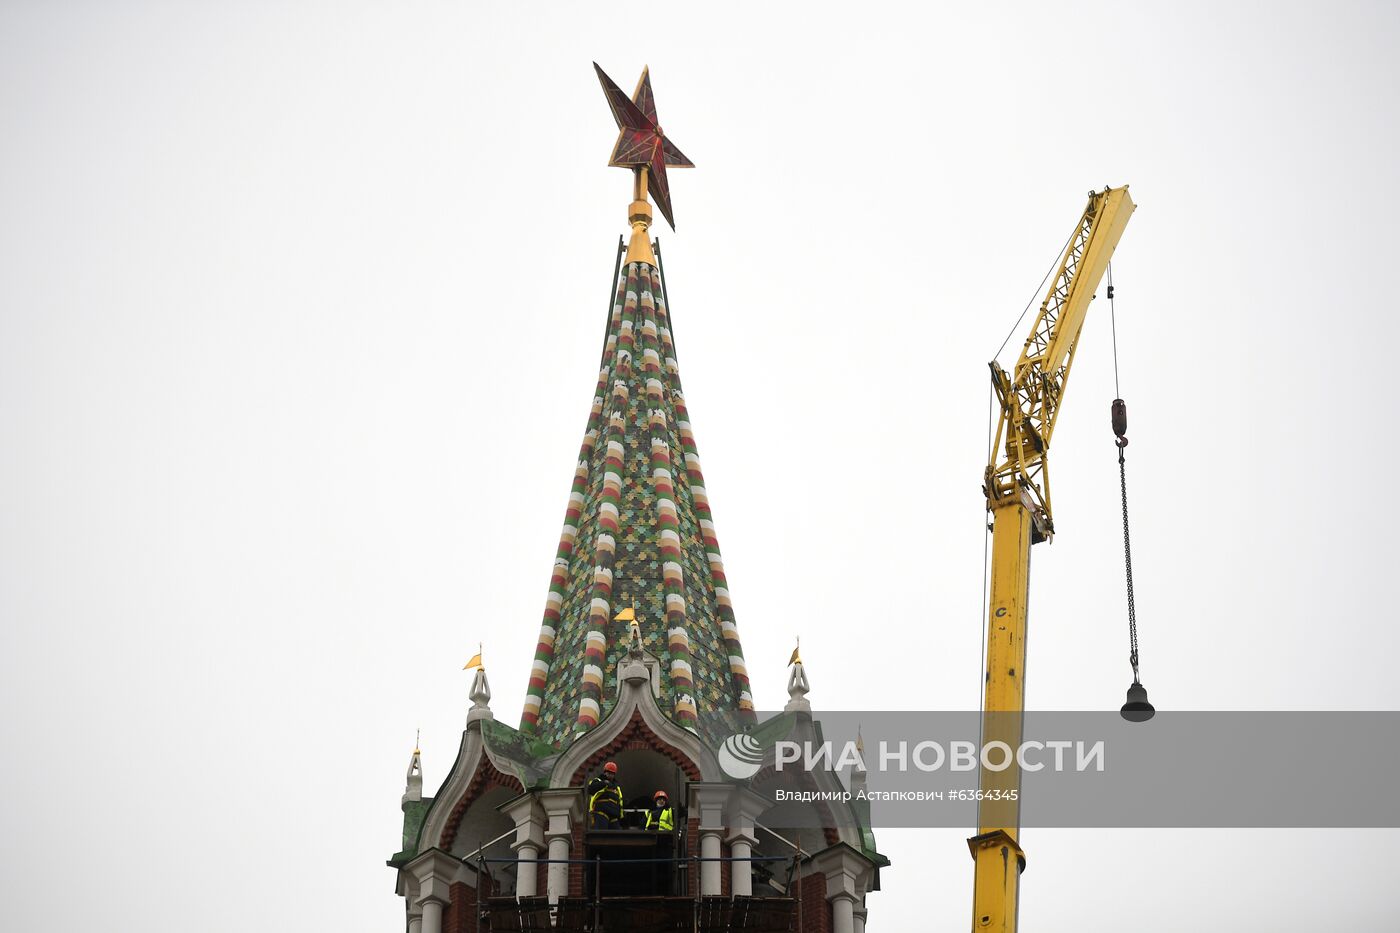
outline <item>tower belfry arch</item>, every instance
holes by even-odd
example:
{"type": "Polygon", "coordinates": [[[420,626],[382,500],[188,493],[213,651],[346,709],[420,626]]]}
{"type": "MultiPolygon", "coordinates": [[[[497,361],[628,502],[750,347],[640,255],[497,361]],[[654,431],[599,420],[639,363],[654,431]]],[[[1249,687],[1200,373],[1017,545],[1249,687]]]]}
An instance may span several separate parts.
{"type": "MultiPolygon", "coordinates": [[[[855,811],[832,813],[831,825],[788,843],[756,821],[771,806],[724,771],[715,750],[727,734],[755,727],[757,716],[693,427],[687,409],[660,262],[651,234],[652,203],[674,229],[668,168],[693,166],[660,127],[648,70],[628,96],[594,64],[620,133],[608,163],[633,171],[630,234],[610,307],[601,363],[568,497],[518,727],[496,720],[484,669],[477,655],[462,742],[450,771],[432,799],[411,787],[404,797],[404,848],[388,862],[396,871],[409,933],[456,933],[500,929],[573,929],[599,932],[702,928],[714,931],[864,933],[864,895],[877,887],[882,859],[855,811]]],[[[812,732],[807,680],[798,660],[786,715],[794,729],[812,732]]],[[[836,775],[815,776],[827,789],[842,787],[836,775]]]]}

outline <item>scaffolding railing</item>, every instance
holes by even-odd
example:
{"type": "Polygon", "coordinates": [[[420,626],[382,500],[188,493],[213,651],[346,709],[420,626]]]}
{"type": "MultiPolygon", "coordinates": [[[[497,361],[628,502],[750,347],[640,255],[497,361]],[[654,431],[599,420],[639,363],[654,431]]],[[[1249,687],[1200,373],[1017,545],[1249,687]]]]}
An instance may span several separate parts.
{"type": "MultiPolygon", "coordinates": [[[[785,896],[772,900],[784,900],[793,902],[799,927],[802,915],[801,884],[794,884],[803,854],[801,848],[780,836],[774,835],[794,848],[793,855],[757,856],[695,856],[603,858],[597,854],[592,858],[546,858],[523,861],[514,858],[486,857],[483,850],[515,833],[511,831],[478,847],[475,858],[462,858],[463,862],[476,870],[478,878],[478,893],[482,890],[481,879],[486,878],[488,885],[495,882],[488,866],[492,864],[528,864],[532,869],[540,865],[585,865],[593,867],[592,896],[584,899],[591,912],[592,923],[585,930],[601,933],[603,909],[606,905],[602,892],[602,870],[605,865],[644,864],[669,864],[693,867],[697,876],[701,863],[766,863],[781,862],[789,865],[785,896]]],[[[698,882],[694,892],[663,898],[672,901],[688,900],[692,905],[691,926],[693,933],[702,933],[701,917],[704,905],[715,896],[702,894],[698,882]]],[[[482,920],[487,919],[491,909],[484,898],[478,895],[475,913],[474,933],[483,933],[482,920]]],[[[724,900],[731,904],[745,904],[745,896],[732,896],[724,900]]],[[[642,894],[630,899],[638,901],[652,899],[642,894]]],[[[562,900],[578,903],[578,898],[561,896],[562,900]]],[[[550,903],[551,916],[555,917],[557,904],[550,903]]],[[[630,900],[627,896],[608,899],[620,902],[630,900]]],[[[519,902],[518,898],[491,898],[493,899],[519,902]]],[[[766,898],[747,898],[754,902],[770,900],[766,898]]]]}

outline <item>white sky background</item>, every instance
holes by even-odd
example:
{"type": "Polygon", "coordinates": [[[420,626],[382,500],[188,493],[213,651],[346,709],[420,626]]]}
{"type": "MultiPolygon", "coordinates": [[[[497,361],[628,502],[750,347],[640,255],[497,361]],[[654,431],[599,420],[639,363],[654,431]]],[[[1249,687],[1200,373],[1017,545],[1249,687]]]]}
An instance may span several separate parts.
{"type": "MultiPolygon", "coordinates": [[[[759,706],[780,705],[793,636],[799,633],[819,709],[974,708],[978,703],[986,366],[1095,186],[1129,183],[1139,205],[1114,261],[1145,684],[1162,709],[1396,709],[1395,542],[1388,468],[1396,454],[1388,354],[1400,335],[1388,276],[1397,253],[1397,6],[1007,7],[860,5],[855,12],[706,5],[4,3],[0,8],[0,738],[5,764],[0,927],[46,930],[397,931],[403,918],[385,859],[397,848],[404,767],[418,726],[431,789],[453,761],[468,702],[462,664],[483,640],[499,719],[517,721],[574,462],[591,394],[630,177],[604,165],[616,132],[589,63],[595,59],[626,89],[649,61],[664,128],[700,168],[671,174],[679,233],[661,232],[684,380],[759,706]]],[[[1020,917],[1026,931],[1384,928],[1400,914],[1391,874],[1396,832],[1030,831],[1020,917]]],[[[1128,683],[1107,313],[1102,299],[1091,312],[1053,450],[1057,542],[1035,551],[1028,695],[1037,709],[1117,707],[1128,683]]],[[[870,902],[873,931],[967,928],[972,869],[960,831],[880,832],[893,864],[870,902]]]]}

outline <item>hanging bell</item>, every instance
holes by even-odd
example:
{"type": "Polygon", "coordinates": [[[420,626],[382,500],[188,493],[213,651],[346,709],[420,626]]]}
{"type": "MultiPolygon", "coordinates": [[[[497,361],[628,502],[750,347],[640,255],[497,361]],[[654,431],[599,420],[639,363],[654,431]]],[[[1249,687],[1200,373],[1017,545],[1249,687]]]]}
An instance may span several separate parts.
{"type": "Polygon", "coordinates": [[[1127,690],[1127,701],[1122,707],[1120,712],[1124,719],[1131,722],[1144,722],[1151,719],[1155,713],[1155,709],[1149,701],[1146,689],[1141,683],[1135,680],[1127,690]]]}

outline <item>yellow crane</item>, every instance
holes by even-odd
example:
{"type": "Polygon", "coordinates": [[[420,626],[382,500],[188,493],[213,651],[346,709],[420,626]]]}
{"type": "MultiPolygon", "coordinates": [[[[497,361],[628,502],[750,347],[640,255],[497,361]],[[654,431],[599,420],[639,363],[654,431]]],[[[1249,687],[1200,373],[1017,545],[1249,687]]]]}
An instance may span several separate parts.
{"type": "MultiPolygon", "coordinates": [[[[1003,740],[1012,750],[1020,748],[1024,707],[1025,655],[1030,546],[1052,538],[1054,531],[1047,457],[1082,326],[1091,301],[1135,206],[1125,186],[1090,192],[1087,205],[1059,261],[1058,268],[1014,369],[1008,374],[995,360],[990,364],[993,388],[1001,413],[983,483],[992,536],[983,715],[983,744],[1003,740]]],[[[977,835],[967,840],[975,863],[973,933],[1012,933],[1017,929],[1019,877],[1025,866],[1024,852],[1018,842],[1020,771],[1014,758],[1003,771],[981,770],[977,835]]],[[[1115,431],[1121,402],[1115,402],[1115,431]]]]}

